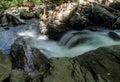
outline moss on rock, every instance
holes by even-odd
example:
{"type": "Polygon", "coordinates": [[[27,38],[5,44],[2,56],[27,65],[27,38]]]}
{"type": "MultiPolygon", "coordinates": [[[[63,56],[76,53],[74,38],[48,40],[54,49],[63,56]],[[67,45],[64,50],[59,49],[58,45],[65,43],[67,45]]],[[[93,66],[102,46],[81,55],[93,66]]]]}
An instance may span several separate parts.
{"type": "Polygon", "coordinates": [[[2,55],[1,51],[0,54],[0,82],[4,81],[6,79],[10,76],[12,68],[12,66],[11,62],[8,57],[2,55]]]}

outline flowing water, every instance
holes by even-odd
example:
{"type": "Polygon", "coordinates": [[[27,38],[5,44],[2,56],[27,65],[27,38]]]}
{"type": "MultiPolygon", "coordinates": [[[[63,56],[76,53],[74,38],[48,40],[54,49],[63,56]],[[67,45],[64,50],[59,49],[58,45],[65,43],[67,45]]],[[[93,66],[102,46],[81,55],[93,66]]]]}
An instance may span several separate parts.
{"type": "MultiPolygon", "coordinates": [[[[46,36],[42,36],[35,27],[33,29],[33,25],[29,25],[25,26],[26,25],[19,25],[21,26],[17,26],[8,30],[6,30],[0,29],[0,48],[4,54],[9,54],[11,45],[12,45],[17,38],[23,36],[31,37],[32,39],[29,40],[29,45],[33,47],[35,47],[41,50],[48,58],[53,57],[73,57],[79,55],[80,55],[86,52],[97,48],[102,46],[106,46],[120,44],[120,41],[116,41],[109,37],[108,34],[110,30],[106,30],[97,32],[92,32],[87,30],[81,31],[71,31],[67,33],[63,36],[59,42],[52,41],[47,38],[46,36]]],[[[115,33],[120,34],[120,32],[119,31],[115,31],[115,33]]]]}

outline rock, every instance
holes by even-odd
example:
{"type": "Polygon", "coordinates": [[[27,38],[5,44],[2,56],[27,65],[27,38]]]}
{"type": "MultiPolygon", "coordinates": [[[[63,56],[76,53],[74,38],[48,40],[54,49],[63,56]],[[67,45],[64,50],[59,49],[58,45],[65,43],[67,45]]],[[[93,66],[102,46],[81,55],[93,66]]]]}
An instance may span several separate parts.
{"type": "Polygon", "coordinates": [[[50,67],[48,71],[44,74],[43,79],[42,77],[43,82],[119,82],[120,78],[120,70],[119,72],[120,66],[120,54],[119,48],[120,50],[120,45],[114,45],[116,46],[102,47],[97,49],[83,54],[84,55],[77,56],[73,58],[65,58],[67,57],[59,58],[51,58],[50,61],[50,67]]]}
{"type": "Polygon", "coordinates": [[[120,26],[119,28],[120,24],[120,17],[118,17],[112,27],[114,29],[120,29],[120,26]]]}
{"type": "Polygon", "coordinates": [[[14,25],[19,25],[24,23],[24,22],[11,14],[7,13],[5,14],[0,18],[1,24],[2,27],[14,25]]]}
{"type": "Polygon", "coordinates": [[[25,82],[25,77],[22,71],[14,70],[13,69],[10,77],[10,82],[25,82]]]}
{"type": "Polygon", "coordinates": [[[11,48],[10,54],[11,56],[11,58],[13,69],[20,69],[24,71],[28,74],[35,73],[35,71],[40,71],[44,72],[44,70],[45,70],[49,67],[47,66],[48,64],[48,60],[40,50],[35,48],[31,47],[29,43],[30,38],[24,37],[20,37],[22,38],[18,38],[14,43],[11,48]]]}
{"type": "MultiPolygon", "coordinates": [[[[43,70],[45,71],[39,72],[38,72],[32,77],[31,81],[36,82],[82,82],[80,81],[87,82],[119,82],[120,78],[120,70],[119,72],[120,66],[120,57],[119,52],[120,54],[119,48],[120,50],[120,45],[114,45],[116,46],[101,47],[95,50],[90,51],[83,54],[75,57],[73,58],[65,58],[67,57],[59,58],[53,58],[49,59],[50,68],[46,69],[43,70]]],[[[20,73],[23,73],[15,70],[12,72],[15,74],[12,74],[11,79],[14,82],[20,82],[21,81],[24,82],[24,78],[22,74],[20,73]],[[20,81],[17,80],[16,78],[21,78],[20,81]]],[[[47,66],[43,65],[43,68],[47,66]]],[[[21,54],[18,52],[17,52],[17,53],[21,54]]],[[[41,63],[42,64],[45,62],[41,63]]],[[[19,50],[21,50],[20,48],[19,50]]],[[[36,60],[38,60],[37,58],[36,60]]]]}
{"type": "Polygon", "coordinates": [[[120,36],[114,32],[110,32],[108,33],[109,37],[113,38],[111,39],[118,41],[116,40],[120,40],[120,36]]]}
{"type": "MultiPolygon", "coordinates": [[[[47,34],[50,38],[54,39],[57,39],[58,40],[64,33],[70,29],[72,28],[67,23],[72,16],[73,14],[76,10],[78,5],[76,4],[78,3],[72,3],[68,4],[70,3],[66,3],[64,4],[63,4],[59,6],[58,6],[52,11],[48,11],[48,14],[47,15],[43,15],[41,18],[42,24],[44,21],[44,25],[46,25],[47,30],[43,32],[40,33],[47,34]],[[55,36],[56,37],[53,36],[54,34],[55,36]],[[59,34],[58,36],[56,35],[59,34]]],[[[42,27],[41,29],[43,29],[42,27]]]]}
{"type": "Polygon", "coordinates": [[[3,16],[4,12],[5,11],[0,11],[0,18],[3,16]]]}
{"type": "Polygon", "coordinates": [[[65,46],[69,48],[75,48],[73,47],[77,46],[81,44],[84,44],[90,40],[92,40],[92,37],[90,36],[91,34],[87,31],[79,31],[81,32],[77,31],[71,31],[67,33],[61,38],[61,39],[59,43],[61,45],[65,46]]]}
{"type": "Polygon", "coordinates": [[[95,5],[88,10],[92,9],[91,10],[91,12],[90,10],[91,14],[89,14],[88,18],[89,16],[89,20],[90,20],[96,25],[102,26],[106,27],[104,26],[111,28],[112,28],[112,23],[113,25],[114,20],[116,20],[117,16],[114,15],[106,9],[101,6],[97,4],[92,4],[95,5]]]}
{"type": "Polygon", "coordinates": [[[69,20],[69,25],[70,25],[72,29],[77,30],[81,30],[85,29],[85,26],[86,28],[89,24],[89,26],[92,25],[91,21],[89,20],[87,16],[89,13],[88,12],[89,8],[88,5],[86,6],[78,6],[77,10],[75,11],[69,20]]]}
{"type": "Polygon", "coordinates": [[[2,82],[7,79],[8,79],[8,78],[10,75],[12,70],[12,66],[11,62],[8,57],[7,57],[3,55],[2,54],[0,50],[0,82],[2,82]]]}
{"type": "MultiPolygon", "coordinates": [[[[93,80],[89,81],[85,81],[88,82],[97,82],[95,81],[100,82],[119,82],[120,78],[119,79],[120,75],[120,70],[119,72],[120,66],[120,60],[119,62],[120,57],[119,52],[120,54],[119,48],[120,50],[120,45],[116,45],[116,46],[103,47],[99,48],[96,50],[91,51],[84,54],[76,57],[72,59],[74,59],[74,61],[75,61],[81,66],[83,67],[80,67],[80,70],[85,70],[81,72],[83,73],[81,74],[85,75],[84,78],[85,79],[87,79],[87,74],[88,75],[87,73],[91,73],[90,74],[88,77],[91,77],[91,75],[93,80]],[[85,71],[86,70],[88,71],[85,71]]],[[[80,79],[79,80],[80,82],[80,79]]]]}
{"type": "Polygon", "coordinates": [[[89,26],[84,29],[87,29],[91,31],[100,31],[104,29],[104,27],[94,26],[89,26]]]}
{"type": "Polygon", "coordinates": [[[120,10],[120,1],[116,1],[114,2],[109,5],[109,6],[117,10],[120,10]]]}
{"type": "Polygon", "coordinates": [[[70,59],[68,58],[54,58],[50,59],[50,61],[51,67],[49,73],[50,71],[50,74],[46,74],[45,78],[44,79],[43,78],[44,82],[75,82],[74,79],[73,75],[72,77],[73,68],[71,62],[70,64],[70,59]]]}
{"type": "Polygon", "coordinates": [[[36,17],[38,18],[38,14],[33,12],[24,11],[20,13],[20,18],[25,19],[30,19],[36,17]]]}

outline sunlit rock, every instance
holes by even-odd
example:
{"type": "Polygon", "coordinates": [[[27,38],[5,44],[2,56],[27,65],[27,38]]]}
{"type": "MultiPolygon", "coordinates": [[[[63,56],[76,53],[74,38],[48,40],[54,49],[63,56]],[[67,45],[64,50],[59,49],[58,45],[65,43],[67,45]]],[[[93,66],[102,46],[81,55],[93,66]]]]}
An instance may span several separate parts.
{"type": "MultiPolygon", "coordinates": [[[[50,35],[51,38],[58,39],[61,36],[61,34],[63,34],[64,32],[71,28],[67,26],[67,23],[69,19],[72,17],[73,13],[76,11],[78,5],[77,3],[66,3],[56,7],[55,10],[53,12],[51,11],[48,13],[48,15],[47,15],[47,19],[45,15],[42,16],[45,16],[45,17],[41,17],[42,22],[40,22],[41,25],[44,25],[46,28],[43,28],[41,27],[41,29],[45,29],[45,31],[40,33],[46,34],[49,36],[50,35]],[[54,35],[55,33],[59,33],[60,35],[59,35],[55,37],[53,36],[53,37],[51,37],[52,35],[54,35]],[[47,28],[47,30],[46,29],[47,28]]],[[[43,30],[42,31],[43,31],[43,30]]]]}

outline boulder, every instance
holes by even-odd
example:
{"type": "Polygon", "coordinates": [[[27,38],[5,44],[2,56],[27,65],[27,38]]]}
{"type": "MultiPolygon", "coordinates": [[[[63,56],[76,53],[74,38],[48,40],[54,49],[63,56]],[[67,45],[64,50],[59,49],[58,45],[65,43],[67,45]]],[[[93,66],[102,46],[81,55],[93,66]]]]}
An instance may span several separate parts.
{"type": "Polygon", "coordinates": [[[79,45],[82,44],[83,44],[89,41],[90,40],[92,40],[92,37],[90,36],[91,34],[89,32],[85,31],[80,31],[82,32],[76,31],[71,31],[67,33],[63,36],[65,37],[62,37],[59,43],[61,45],[63,45],[69,48],[74,48],[74,47],[79,45]]]}
{"type": "Polygon", "coordinates": [[[120,1],[116,1],[114,2],[109,5],[109,6],[117,10],[120,10],[120,1]]]}
{"type": "Polygon", "coordinates": [[[20,13],[20,18],[25,19],[29,19],[33,18],[35,14],[32,12],[24,11],[20,13]]]}
{"type": "Polygon", "coordinates": [[[17,39],[12,46],[11,49],[10,53],[11,57],[11,58],[13,69],[20,69],[24,71],[28,74],[28,73],[32,74],[30,73],[35,73],[35,71],[40,71],[44,72],[45,68],[46,70],[48,66],[47,67],[48,63],[48,60],[40,50],[36,48],[30,46],[29,42],[30,38],[26,37],[21,37],[17,39]]]}
{"type": "Polygon", "coordinates": [[[3,55],[2,54],[0,50],[0,82],[2,82],[7,79],[8,79],[8,78],[10,75],[12,70],[12,66],[11,62],[9,58],[3,55]]]}
{"type": "Polygon", "coordinates": [[[109,37],[113,38],[111,39],[118,41],[116,40],[120,40],[120,36],[114,32],[110,32],[108,33],[109,37]]]}
{"type": "Polygon", "coordinates": [[[41,20],[40,25],[44,25],[42,24],[41,23],[44,23],[45,27],[46,25],[46,30],[43,31],[42,29],[45,29],[42,27],[40,27],[41,31],[42,34],[46,34],[52,39],[56,39],[56,40],[60,39],[61,36],[67,31],[71,29],[71,28],[68,23],[69,19],[71,18],[73,14],[77,9],[78,4],[76,3],[63,3],[65,4],[61,4],[61,5],[56,7],[53,11],[51,10],[49,10],[47,15],[45,15],[43,14],[41,18],[41,20]]]}
{"type": "Polygon", "coordinates": [[[120,17],[118,17],[112,27],[114,28],[112,29],[120,29],[119,25],[120,27],[120,17]]]}
{"type": "MultiPolygon", "coordinates": [[[[96,50],[91,51],[79,56],[73,58],[77,63],[78,64],[82,67],[79,68],[79,71],[82,71],[82,76],[83,74],[84,79],[88,79],[86,78],[91,79],[86,81],[87,82],[107,82],[105,81],[110,82],[119,82],[120,78],[118,77],[120,77],[120,73],[119,68],[120,70],[120,64],[118,63],[120,63],[119,59],[120,61],[120,56],[119,52],[120,54],[119,48],[120,50],[120,45],[114,45],[116,46],[103,47],[99,48],[96,50]],[[90,78],[91,77],[93,78],[90,78]]],[[[76,72],[75,74],[76,76],[77,74],[78,78],[80,73],[76,72]]],[[[79,79],[78,79],[79,81],[81,80],[79,79]]]]}
{"type": "Polygon", "coordinates": [[[100,5],[96,4],[93,4],[93,6],[89,7],[90,9],[89,8],[90,12],[88,17],[90,21],[91,20],[94,24],[95,25],[102,26],[106,27],[104,26],[111,28],[112,28],[113,22],[115,22],[115,21],[117,17],[117,16],[113,14],[105,8],[100,5]]]}
{"type": "Polygon", "coordinates": [[[7,13],[5,14],[0,18],[1,24],[2,27],[14,25],[19,25],[24,23],[24,22],[15,16],[11,14],[7,13]]]}
{"type": "Polygon", "coordinates": [[[25,77],[22,71],[16,70],[12,70],[12,72],[10,78],[10,82],[25,82],[25,77]]]}
{"type": "Polygon", "coordinates": [[[81,55],[77,56],[73,58],[65,58],[67,57],[59,58],[51,58],[50,61],[50,66],[49,70],[45,73],[42,80],[44,81],[42,82],[119,82],[120,78],[120,70],[119,72],[120,66],[120,54],[119,48],[120,50],[120,45],[114,45],[116,46],[102,47],[101,47],[95,50],[87,52],[81,55]]]}
{"type": "Polygon", "coordinates": [[[43,80],[45,81],[43,82],[76,82],[74,80],[74,76],[72,76],[73,69],[74,69],[70,61],[70,58],[54,58],[50,59],[50,61],[51,67],[48,74],[46,74],[43,80]]]}

